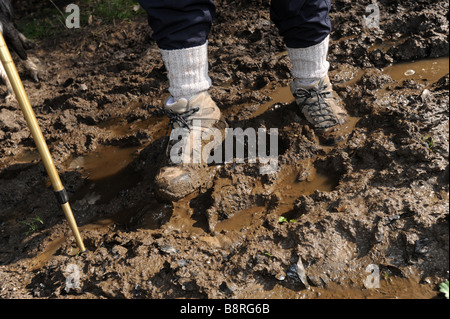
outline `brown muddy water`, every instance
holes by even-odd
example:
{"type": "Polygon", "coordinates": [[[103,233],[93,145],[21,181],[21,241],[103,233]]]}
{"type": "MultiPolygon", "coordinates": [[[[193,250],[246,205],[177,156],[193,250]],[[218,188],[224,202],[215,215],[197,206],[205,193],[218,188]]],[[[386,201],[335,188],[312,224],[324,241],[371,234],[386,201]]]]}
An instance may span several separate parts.
{"type": "Polygon", "coordinates": [[[281,285],[275,285],[269,293],[263,289],[263,285],[256,286],[254,290],[246,292],[238,297],[245,299],[285,299],[375,299],[431,299],[436,297],[436,292],[427,285],[418,284],[416,280],[401,278],[383,278],[380,281],[379,288],[373,288],[343,287],[340,285],[331,283],[325,289],[315,287],[308,290],[296,291],[286,288],[281,285]]]}
{"type": "Polygon", "coordinates": [[[400,63],[387,67],[382,70],[385,74],[389,75],[394,81],[412,80],[424,83],[434,83],[445,75],[449,72],[449,57],[441,57],[443,58],[421,60],[412,62],[408,62],[400,63]]]}

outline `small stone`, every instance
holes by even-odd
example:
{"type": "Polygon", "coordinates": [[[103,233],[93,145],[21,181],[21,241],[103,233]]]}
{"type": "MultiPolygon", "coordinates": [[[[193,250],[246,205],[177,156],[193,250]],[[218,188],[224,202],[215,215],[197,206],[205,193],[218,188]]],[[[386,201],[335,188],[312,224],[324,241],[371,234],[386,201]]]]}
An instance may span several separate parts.
{"type": "Polygon", "coordinates": [[[176,248],[174,248],[174,247],[167,244],[165,244],[160,247],[160,249],[161,251],[168,254],[176,254],[177,252],[176,248]]]}

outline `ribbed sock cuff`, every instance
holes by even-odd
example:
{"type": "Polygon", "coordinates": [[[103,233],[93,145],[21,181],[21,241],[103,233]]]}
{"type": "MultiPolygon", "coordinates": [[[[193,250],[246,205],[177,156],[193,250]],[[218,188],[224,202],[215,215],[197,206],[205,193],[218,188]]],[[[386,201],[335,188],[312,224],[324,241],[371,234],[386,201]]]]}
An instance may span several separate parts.
{"type": "Polygon", "coordinates": [[[190,48],[175,50],[165,50],[161,49],[162,58],[168,72],[169,86],[169,91],[176,101],[182,98],[188,99],[197,94],[210,88],[211,84],[211,80],[208,74],[208,41],[203,45],[190,48]]]}
{"type": "Polygon", "coordinates": [[[297,82],[307,84],[313,82],[326,76],[329,68],[329,63],[327,60],[329,41],[329,35],[322,42],[313,46],[305,48],[287,48],[292,65],[292,74],[297,82]]]}

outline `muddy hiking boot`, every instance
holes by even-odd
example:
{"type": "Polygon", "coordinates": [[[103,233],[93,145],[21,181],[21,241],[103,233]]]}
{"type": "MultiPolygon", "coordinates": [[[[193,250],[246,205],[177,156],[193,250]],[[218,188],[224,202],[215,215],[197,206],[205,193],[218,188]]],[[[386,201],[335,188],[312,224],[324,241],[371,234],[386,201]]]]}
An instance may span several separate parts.
{"type": "Polygon", "coordinates": [[[215,176],[215,169],[207,166],[207,159],[209,152],[221,144],[223,140],[225,129],[227,125],[221,114],[220,110],[207,92],[205,91],[187,100],[183,98],[177,101],[171,97],[167,99],[164,105],[165,114],[169,117],[171,130],[162,165],[155,179],[156,192],[163,200],[178,201],[202,187],[209,187],[215,176]]]}
{"type": "Polygon", "coordinates": [[[292,82],[290,87],[292,92],[301,111],[309,123],[313,125],[317,135],[328,143],[334,143],[339,142],[342,138],[340,131],[341,126],[345,123],[347,115],[343,105],[342,101],[333,90],[328,75],[322,79],[317,81],[311,85],[307,86],[301,85],[294,81],[292,82]]]}

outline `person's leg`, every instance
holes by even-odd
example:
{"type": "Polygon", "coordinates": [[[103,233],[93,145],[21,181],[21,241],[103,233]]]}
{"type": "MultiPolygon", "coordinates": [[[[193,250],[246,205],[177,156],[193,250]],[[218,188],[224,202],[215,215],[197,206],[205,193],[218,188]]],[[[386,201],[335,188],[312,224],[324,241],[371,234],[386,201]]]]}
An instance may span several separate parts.
{"type": "Polygon", "coordinates": [[[297,102],[306,118],[318,131],[327,131],[345,122],[346,113],[338,96],[333,92],[332,87],[327,75],[329,67],[327,59],[329,39],[331,28],[329,13],[331,4],[329,0],[273,0],[271,4],[271,16],[285,42],[292,65],[292,73],[294,80],[290,86],[297,102]]]}
{"type": "Polygon", "coordinates": [[[322,78],[327,74],[329,66],[327,61],[328,39],[331,29],[331,25],[329,17],[330,4],[329,0],[273,0],[271,4],[271,16],[285,42],[293,66],[292,73],[296,80],[311,83],[315,80],[322,78]]]}
{"type": "Polygon", "coordinates": [[[147,11],[149,24],[153,31],[153,37],[161,51],[162,58],[168,73],[170,97],[164,103],[165,111],[179,122],[171,123],[173,128],[166,153],[165,163],[161,167],[155,178],[155,188],[160,197],[169,200],[178,200],[190,194],[201,186],[208,183],[207,179],[212,179],[215,175],[206,173],[207,168],[200,155],[202,145],[195,144],[194,134],[205,133],[213,128],[221,128],[226,125],[221,120],[221,112],[207,91],[212,84],[208,74],[208,38],[215,12],[214,2],[210,0],[139,0],[142,7],[147,11]],[[182,138],[178,142],[179,133],[183,133],[182,138]],[[181,157],[178,151],[182,151],[181,157]]]}
{"type": "Polygon", "coordinates": [[[147,11],[149,24],[153,31],[153,37],[161,51],[162,57],[168,73],[169,85],[169,90],[175,101],[184,98],[188,99],[207,89],[212,85],[208,73],[208,52],[207,41],[216,9],[214,2],[210,0],[139,0],[140,4],[147,11]]]}

